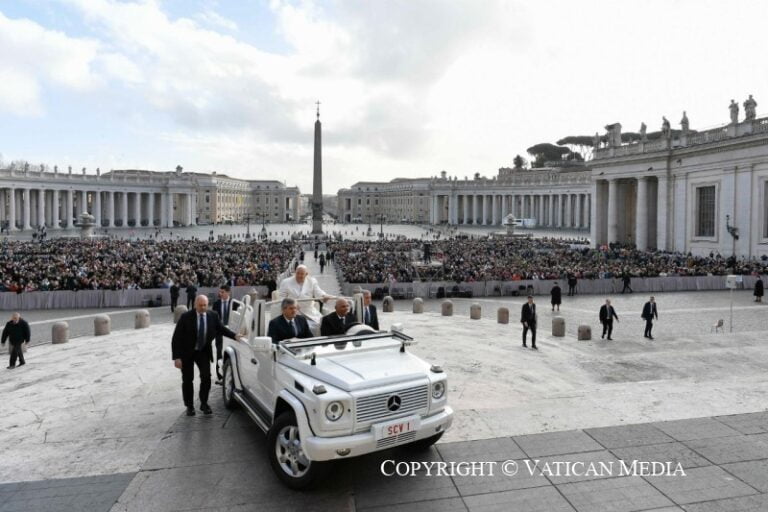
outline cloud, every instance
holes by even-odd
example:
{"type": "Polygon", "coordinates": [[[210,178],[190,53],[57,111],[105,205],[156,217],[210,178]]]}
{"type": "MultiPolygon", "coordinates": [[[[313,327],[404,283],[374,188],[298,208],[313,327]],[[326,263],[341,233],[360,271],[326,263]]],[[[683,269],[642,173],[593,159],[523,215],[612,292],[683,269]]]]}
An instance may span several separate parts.
{"type": "Polygon", "coordinates": [[[90,39],[70,37],[61,32],[49,30],[30,20],[9,18],[0,12],[0,70],[2,78],[0,85],[0,110],[22,117],[39,116],[45,113],[40,91],[45,83],[77,91],[89,91],[99,86],[99,78],[94,68],[99,46],[98,42],[90,39]]]}
{"type": "Polygon", "coordinates": [[[233,32],[237,32],[239,28],[236,22],[222,16],[213,10],[211,9],[207,9],[198,14],[194,17],[205,25],[221,28],[233,32]]]}

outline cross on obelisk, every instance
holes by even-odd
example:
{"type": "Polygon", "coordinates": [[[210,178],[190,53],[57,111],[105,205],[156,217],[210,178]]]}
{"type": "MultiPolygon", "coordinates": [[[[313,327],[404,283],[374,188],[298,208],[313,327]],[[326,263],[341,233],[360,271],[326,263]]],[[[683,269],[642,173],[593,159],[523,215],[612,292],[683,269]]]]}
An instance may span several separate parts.
{"type": "Polygon", "coordinates": [[[322,234],[322,221],[323,209],[322,186],[322,167],[321,144],[321,124],[319,118],[319,109],[320,103],[318,99],[316,103],[317,109],[317,118],[315,123],[314,142],[314,163],[313,186],[312,209],[312,215],[313,223],[312,234],[322,234]]]}

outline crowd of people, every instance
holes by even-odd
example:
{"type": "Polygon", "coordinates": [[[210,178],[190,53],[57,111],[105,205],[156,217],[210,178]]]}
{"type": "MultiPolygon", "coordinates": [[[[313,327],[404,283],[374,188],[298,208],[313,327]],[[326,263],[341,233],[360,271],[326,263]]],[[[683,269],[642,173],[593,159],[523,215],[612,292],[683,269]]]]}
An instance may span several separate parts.
{"type": "Polygon", "coordinates": [[[235,286],[264,285],[271,290],[275,289],[278,275],[286,270],[297,251],[296,243],[290,242],[219,241],[176,240],[172,241],[95,239],[87,240],[58,238],[41,242],[17,241],[4,241],[0,247],[0,290],[20,293],[31,291],[170,288],[173,284],[213,287],[226,283],[235,286]]]}
{"type": "Polygon", "coordinates": [[[386,282],[443,281],[462,283],[485,281],[504,281],[562,279],[597,279],[631,277],[690,276],[723,275],[734,273],[744,275],[765,272],[766,261],[761,259],[730,259],[714,253],[707,256],[655,251],[639,251],[632,247],[615,244],[595,249],[588,247],[583,240],[516,238],[440,240],[429,243],[430,261],[424,262],[423,241],[397,241],[343,242],[332,245],[344,280],[353,283],[382,283],[386,282]]]}

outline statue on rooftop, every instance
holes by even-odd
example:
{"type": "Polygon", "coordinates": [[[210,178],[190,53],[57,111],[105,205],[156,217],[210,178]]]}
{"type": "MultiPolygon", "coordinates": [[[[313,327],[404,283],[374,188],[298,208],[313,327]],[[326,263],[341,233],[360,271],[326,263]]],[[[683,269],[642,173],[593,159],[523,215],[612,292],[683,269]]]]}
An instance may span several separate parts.
{"type": "Polygon", "coordinates": [[[686,111],[683,111],[683,116],[680,122],[682,131],[683,133],[687,133],[689,129],[689,120],[687,116],[686,111]]]}
{"type": "Polygon", "coordinates": [[[662,120],[662,125],[661,129],[662,133],[665,138],[669,138],[671,134],[671,126],[669,120],[664,116],[662,116],[663,122],[662,120]]]}
{"type": "Polygon", "coordinates": [[[730,115],[731,123],[734,124],[738,123],[739,108],[738,104],[733,100],[735,99],[731,99],[731,102],[729,106],[730,115]]]}
{"type": "Polygon", "coordinates": [[[647,140],[647,133],[646,135],[647,129],[647,125],[643,122],[641,122],[640,131],[640,137],[641,141],[646,142],[647,140]]]}
{"type": "Polygon", "coordinates": [[[753,97],[751,93],[748,99],[744,101],[743,105],[745,112],[745,121],[750,121],[756,119],[756,108],[757,104],[753,97]]]}

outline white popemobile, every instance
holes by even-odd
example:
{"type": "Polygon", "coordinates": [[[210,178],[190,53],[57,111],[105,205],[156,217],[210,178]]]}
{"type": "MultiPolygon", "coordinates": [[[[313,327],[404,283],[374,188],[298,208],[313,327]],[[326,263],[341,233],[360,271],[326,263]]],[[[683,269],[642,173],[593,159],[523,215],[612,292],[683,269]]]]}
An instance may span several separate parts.
{"type": "MultiPolygon", "coordinates": [[[[354,325],[342,336],[287,340],[275,344],[266,336],[267,310],[272,303],[257,300],[252,306],[246,295],[238,310],[231,313],[228,327],[247,336],[247,341],[225,340],[222,362],[224,379],[223,398],[228,409],[240,405],[267,435],[270,462],[278,477],[291,488],[303,488],[310,484],[327,469],[331,461],[358,456],[399,445],[425,449],[438,441],[453,420],[453,411],[447,404],[447,376],[439,366],[431,365],[405,350],[415,341],[396,326],[389,332],[377,332],[364,325],[354,325]]],[[[362,312],[362,295],[355,295],[356,311],[362,312]]]]}

